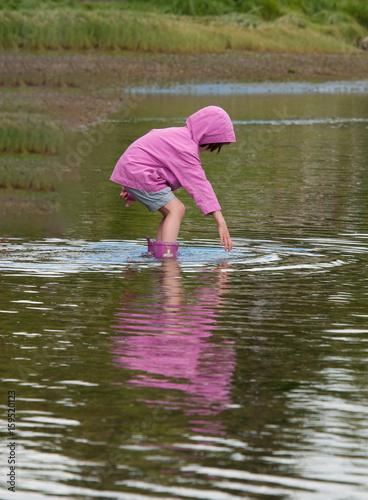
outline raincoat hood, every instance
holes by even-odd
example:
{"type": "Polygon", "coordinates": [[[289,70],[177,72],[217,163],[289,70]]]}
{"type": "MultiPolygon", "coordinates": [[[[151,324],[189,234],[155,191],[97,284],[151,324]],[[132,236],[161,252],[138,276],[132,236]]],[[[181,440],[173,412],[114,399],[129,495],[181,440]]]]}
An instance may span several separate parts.
{"type": "Polygon", "coordinates": [[[234,130],[230,117],[223,109],[217,106],[208,106],[200,110],[188,117],[186,123],[193,139],[198,145],[225,142],[236,142],[234,130]]]}

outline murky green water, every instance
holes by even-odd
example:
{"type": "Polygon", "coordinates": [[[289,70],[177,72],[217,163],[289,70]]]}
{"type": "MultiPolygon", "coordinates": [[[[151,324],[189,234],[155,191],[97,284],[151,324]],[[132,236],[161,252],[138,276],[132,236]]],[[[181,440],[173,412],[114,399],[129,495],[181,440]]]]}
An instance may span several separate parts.
{"type": "Polygon", "coordinates": [[[367,161],[368,101],[363,93],[299,94],[197,95],[181,93],[132,96],[129,105],[106,124],[77,139],[71,149],[84,158],[80,183],[64,190],[64,233],[58,232],[60,221],[41,234],[36,220],[25,228],[19,220],[1,246],[1,274],[0,295],[3,444],[1,448],[1,499],[117,499],[180,498],[222,500],[248,498],[356,500],[368,498],[368,383],[367,161]],[[130,142],[153,127],[177,125],[196,109],[209,104],[224,106],[234,120],[238,143],[223,150],[219,156],[203,153],[203,164],[219,198],[236,248],[228,255],[219,246],[213,218],[203,217],[186,192],[177,194],[188,207],[180,235],[181,253],[178,262],[157,262],[145,255],[145,235],[153,236],[159,217],[134,204],[126,211],[119,198],[119,187],[107,181],[115,162],[130,142]],[[16,493],[6,492],[10,444],[16,436],[16,493]],[[7,428],[8,390],[16,393],[15,435],[10,437],[7,428]]]}

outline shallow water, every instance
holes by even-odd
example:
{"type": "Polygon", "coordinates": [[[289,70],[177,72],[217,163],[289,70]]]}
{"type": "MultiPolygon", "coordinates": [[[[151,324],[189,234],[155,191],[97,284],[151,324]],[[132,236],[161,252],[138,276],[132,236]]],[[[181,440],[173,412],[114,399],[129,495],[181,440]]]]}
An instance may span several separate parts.
{"type": "MultiPolygon", "coordinates": [[[[16,391],[16,493],[6,492],[9,450],[1,447],[1,498],[28,499],[115,499],[182,498],[218,500],[249,498],[354,500],[367,498],[368,442],[367,340],[368,328],[367,136],[368,110],[366,95],[357,92],[301,94],[197,95],[183,93],[179,95],[157,94],[132,97],[130,106],[112,117],[99,145],[95,128],[95,149],[85,157],[80,184],[69,186],[62,197],[65,209],[63,233],[55,235],[55,228],[40,231],[37,220],[22,227],[21,220],[1,242],[0,323],[2,350],[2,429],[7,427],[8,391],[16,391]],[[196,108],[213,103],[226,107],[234,121],[238,142],[217,155],[202,154],[204,166],[218,196],[234,242],[234,250],[228,254],[220,248],[213,219],[202,216],[186,193],[177,193],[188,207],[180,235],[180,254],[177,262],[157,262],[146,253],[145,235],[153,236],[159,218],[134,204],[126,211],[118,198],[119,188],[107,181],[116,160],[131,140],[154,127],[177,125],[196,108]]],[[[80,136],[72,146],[75,152],[85,136],[80,136]]]]}

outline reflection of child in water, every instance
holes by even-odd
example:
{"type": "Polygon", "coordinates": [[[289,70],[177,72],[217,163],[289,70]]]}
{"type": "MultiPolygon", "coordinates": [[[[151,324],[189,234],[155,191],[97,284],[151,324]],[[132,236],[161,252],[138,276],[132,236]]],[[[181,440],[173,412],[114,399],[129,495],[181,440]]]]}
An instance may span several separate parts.
{"type": "Polygon", "coordinates": [[[159,211],[163,217],[158,227],[155,241],[175,243],[173,247],[177,249],[177,239],[181,222],[185,212],[184,204],[176,198],[173,192],[181,187],[185,188],[205,215],[211,214],[217,223],[220,239],[220,245],[224,244],[226,250],[232,250],[232,244],[225,220],[221,212],[221,207],[200,163],[199,153],[205,151],[220,151],[223,145],[236,141],[233,126],[229,116],[222,108],[215,106],[208,106],[196,112],[187,119],[186,126],[152,130],[129,146],[117,163],[110,179],[122,186],[121,198],[126,201],[126,208],[136,199],[147,207],[149,211],[159,211]]]}
{"type": "MultiPolygon", "coordinates": [[[[160,270],[160,289],[154,292],[157,303],[147,303],[147,291],[134,293],[135,279],[130,273],[131,279],[127,276],[129,291],[121,297],[120,305],[115,317],[114,330],[121,335],[112,336],[113,346],[114,364],[130,371],[131,376],[128,384],[141,387],[160,389],[163,393],[153,399],[145,399],[146,403],[155,407],[163,405],[167,409],[181,408],[192,419],[196,416],[207,416],[208,420],[202,422],[208,432],[221,433],[222,424],[213,418],[224,410],[232,403],[230,393],[231,381],[235,368],[235,351],[230,341],[224,344],[211,339],[217,324],[217,309],[221,303],[221,294],[226,290],[228,274],[223,272],[221,265],[215,273],[215,282],[212,273],[205,273],[211,283],[187,295],[182,287],[180,270],[177,261],[165,259],[160,270]]],[[[191,420],[191,424],[198,428],[200,422],[191,420]]]]}

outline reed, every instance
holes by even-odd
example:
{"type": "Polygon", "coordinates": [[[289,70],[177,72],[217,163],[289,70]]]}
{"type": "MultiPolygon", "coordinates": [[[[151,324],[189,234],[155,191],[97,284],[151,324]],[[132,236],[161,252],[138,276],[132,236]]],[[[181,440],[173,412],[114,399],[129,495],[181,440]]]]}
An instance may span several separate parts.
{"type": "Polygon", "coordinates": [[[45,120],[41,117],[35,116],[27,116],[23,117],[20,113],[6,113],[1,115],[0,128],[0,153],[26,153],[55,155],[59,152],[63,142],[63,134],[61,129],[54,122],[45,120]]]}
{"type": "Polygon", "coordinates": [[[58,176],[58,170],[60,166],[56,167],[48,161],[47,163],[40,158],[36,159],[22,155],[21,159],[16,157],[4,159],[0,162],[0,188],[9,190],[13,189],[29,191],[36,191],[51,192],[56,191],[60,182],[58,176]]]}
{"type": "Polygon", "coordinates": [[[89,10],[66,7],[61,9],[43,9],[37,17],[33,10],[25,9],[14,11],[5,10],[1,12],[0,26],[3,49],[25,49],[36,50],[47,49],[84,50],[91,49],[178,53],[199,53],[204,52],[219,53],[231,49],[266,51],[323,52],[353,52],[358,50],[355,46],[358,39],[366,35],[366,30],[348,14],[337,24],[322,22],[302,14],[287,14],[268,22],[263,21],[255,12],[229,14],[223,17],[179,17],[168,14],[111,9],[97,9],[89,10]],[[297,23],[291,21],[292,17],[300,19],[297,23]]]}
{"type": "Polygon", "coordinates": [[[81,87],[80,79],[75,75],[61,74],[57,74],[41,72],[34,68],[26,67],[19,72],[15,71],[11,68],[5,72],[0,73],[0,87],[41,87],[57,89],[76,88],[81,87]]]}
{"type": "Polygon", "coordinates": [[[0,10],[15,11],[25,9],[32,9],[37,18],[44,9],[65,8],[72,8],[82,11],[93,11],[97,10],[112,11],[128,10],[142,12],[170,13],[175,15],[198,16],[218,16],[233,13],[245,13],[254,12],[265,20],[275,19],[291,12],[298,12],[310,16],[322,10],[333,12],[341,12],[350,14],[363,26],[368,25],[368,6],[366,0],[307,0],[110,0],[106,1],[101,0],[0,0],[0,10]]]}

